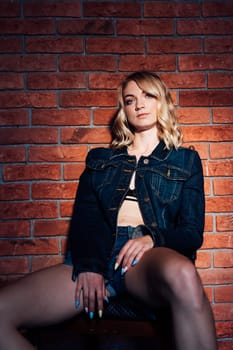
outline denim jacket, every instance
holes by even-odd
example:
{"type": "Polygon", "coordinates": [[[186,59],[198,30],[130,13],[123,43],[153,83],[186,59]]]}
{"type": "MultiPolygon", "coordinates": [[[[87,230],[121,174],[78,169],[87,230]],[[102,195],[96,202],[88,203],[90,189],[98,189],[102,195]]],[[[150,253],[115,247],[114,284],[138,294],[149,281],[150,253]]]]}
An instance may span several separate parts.
{"type": "Polygon", "coordinates": [[[117,232],[117,220],[118,212],[128,189],[132,175],[135,171],[135,186],[139,205],[147,232],[154,239],[154,247],[169,247],[194,260],[196,256],[196,250],[201,246],[203,238],[205,201],[204,200],[203,175],[201,161],[196,151],[182,147],[177,150],[173,148],[168,150],[162,140],[149,156],[141,156],[137,163],[136,157],[128,154],[126,147],[119,149],[96,148],[90,151],[86,160],[86,167],[80,178],[71,222],[69,246],[71,253],[73,265],[73,280],[80,272],[89,271],[96,272],[106,276],[108,263],[117,232]]]}

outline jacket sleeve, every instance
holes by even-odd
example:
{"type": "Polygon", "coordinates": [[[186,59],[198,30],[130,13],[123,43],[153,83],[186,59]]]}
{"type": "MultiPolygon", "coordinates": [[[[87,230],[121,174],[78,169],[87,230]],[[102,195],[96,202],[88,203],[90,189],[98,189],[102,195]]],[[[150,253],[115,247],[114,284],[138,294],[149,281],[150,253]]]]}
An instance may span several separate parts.
{"type": "Polygon", "coordinates": [[[94,190],[92,183],[92,177],[91,170],[86,167],[80,178],[79,184],[77,192],[70,226],[69,247],[71,254],[73,266],[73,274],[72,278],[74,281],[80,272],[85,272],[89,271],[98,273],[105,275],[107,271],[107,261],[109,252],[111,248],[111,236],[108,231],[107,224],[105,219],[99,202],[94,190]]]}
{"type": "Polygon", "coordinates": [[[160,246],[166,246],[194,259],[196,256],[196,250],[202,245],[203,239],[205,208],[204,185],[203,172],[200,158],[197,152],[193,152],[193,159],[191,173],[187,180],[185,181],[181,195],[180,206],[175,225],[171,228],[167,229],[159,228],[159,227],[155,229],[155,245],[160,246]]]}

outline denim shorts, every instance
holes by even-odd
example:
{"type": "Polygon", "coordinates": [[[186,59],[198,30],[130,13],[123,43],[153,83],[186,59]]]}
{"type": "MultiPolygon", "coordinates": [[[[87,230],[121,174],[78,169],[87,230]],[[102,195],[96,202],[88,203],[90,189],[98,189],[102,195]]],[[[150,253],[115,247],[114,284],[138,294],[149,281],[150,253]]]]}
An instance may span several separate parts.
{"type": "MultiPolygon", "coordinates": [[[[108,272],[108,276],[105,280],[105,287],[110,292],[110,296],[114,296],[125,293],[126,289],[125,288],[125,282],[124,275],[121,274],[121,265],[115,271],[114,268],[117,257],[121,249],[128,240],[134,238],[142,236],[145,234],[144,230],[145,226],[140,225],[135,228],[131,226],[118,226],[117,231],[116,240],[113,247],[112,254],[109,261],[108,272]]],[[[68,265],[72,265],[71,254],[68,252],[63,263],[68,265]]]]}

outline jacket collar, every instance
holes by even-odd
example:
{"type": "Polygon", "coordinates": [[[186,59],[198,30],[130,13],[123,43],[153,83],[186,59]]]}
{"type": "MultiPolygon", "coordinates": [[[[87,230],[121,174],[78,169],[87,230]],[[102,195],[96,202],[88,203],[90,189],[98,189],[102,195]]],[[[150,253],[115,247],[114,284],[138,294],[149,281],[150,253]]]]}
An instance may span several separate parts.
{"type": "MultiPolygon", "coordinates": [[[[171,152],[172,152],[173,148],[169,150],[167,149],[165,144],[163,140],[162,139],[152,152],[150,156],[147,157],[151,158],[150,157],[161,161],[167,159],[171,152]]],[[[123,156],[128,156],[127,147],[125,146],[119,149],[113,149],[113,152],[112,157],[123,156]]]]}

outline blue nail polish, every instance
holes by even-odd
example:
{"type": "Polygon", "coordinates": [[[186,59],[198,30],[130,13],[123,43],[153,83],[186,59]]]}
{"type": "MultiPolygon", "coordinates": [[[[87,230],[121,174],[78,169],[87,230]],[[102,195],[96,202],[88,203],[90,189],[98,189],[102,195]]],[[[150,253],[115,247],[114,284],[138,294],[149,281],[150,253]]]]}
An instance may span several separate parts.
{"type": "Polygon", "coordinates": [[[94,315],[94,312],[89,312],[89,315],[90,319],[93,319],[94,315]]]}
{"type": "Polygon", "coordinates": [[[136,260],[138,259],[134,259],[131,265],[134,266],[136,265],[138,261],[136,260]]]}
{"type": "Polygon", "coordinates": [[[106,295],[104,298],[104,300],[108,303],[109,303],[109,299],[106,295]]]}
{"type": "Polygon", "coordinates": [[[127,269],[127,265],[126,267],[121,269],[121,275],[124,275],[126,272],[128,268],[127,269]]]}
{"type": "Polygon", "coordinates": [[[79,306],[79,302],[77,298],[75,301],[75,307],[77,310],[79,306]]]}

